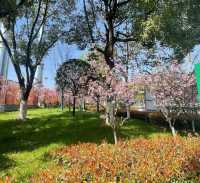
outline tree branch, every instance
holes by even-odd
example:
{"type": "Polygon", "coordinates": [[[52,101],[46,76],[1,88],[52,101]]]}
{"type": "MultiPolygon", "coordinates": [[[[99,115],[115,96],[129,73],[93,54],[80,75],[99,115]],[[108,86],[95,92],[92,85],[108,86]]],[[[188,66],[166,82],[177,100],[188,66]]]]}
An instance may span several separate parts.
{"type": "Polygon", "coordinates": [[[101,53],[104,54],[105,52],[103,49],[96,46],[93,48],[95,49],[101,53]]]}
{"type": "Polygon", "coordinates": [[[115,42],[126,42],[133,41],[137,41],[135,38],[131,37],[129,38],[115,38],[115,42]]]}
{"type": "Polygon", "coordinates": [[[16,51],[17,47],[15,35],[15,20],[12,20],[12,24],[11,28],[12,32],[12,42],[14,51],[16,51]]]}
{"type": "Polygon", "coordinates": [[[39,27],[37,31],[36,29],[36,32],[33,37],[32,40],[33,42],[35,38],[36,39],[40,30],[45,23],[47,16],[48,8],[49,0],[47,0],[46,3],[45,9],[44,13],[43,18],[39,27]]]}
{"type": "Polygon", "coordinates": [[[27,46],[27,52],[26,50],[27,54],[27,58],[28,64],[30,64],[29,61],[30,54],[31,50],[31,46],[33,39],[33,38],[35,27],[38,21],[40,13],[41,8],[42,0],[39,0],[39,3],[37,12],[36,17],[33,23],[30,34],[27,46]]]}
{"type": "Polygon", "coordinates": [[[95,42],[93,35],[92,29],[90,24],[87,10],[86,5],[86,4],[85,0],[83,0],[84,10],[86,21],[87,22],[90,35],[92,43],[96,43],[95,42]]]}

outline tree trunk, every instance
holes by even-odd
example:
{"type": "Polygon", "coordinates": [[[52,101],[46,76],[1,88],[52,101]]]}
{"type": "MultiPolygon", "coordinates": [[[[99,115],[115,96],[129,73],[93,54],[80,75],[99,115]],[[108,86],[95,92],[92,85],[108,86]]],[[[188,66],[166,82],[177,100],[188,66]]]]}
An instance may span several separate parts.
{"type": "Polygon", "coordinates": [[[196,132],[195,127],[195,122],[196,121],[192,120],[192,130],[194,134],[196,132]]]}
{"type": "Polygon", "coordinates": [[[22,87],[20,90],[20,104],[19,115],[19,119],[23,121],[25,121],[27,117],[27,103],[29,95],[31,90],[30,88],[26,88],[22,87]]]}
{"type": "Polygon", "coordinates": [[[115,102],[113,98],[114,97],[108,97],[107,100],[106,115],[106,125],[112,126],[111,127],[113,131],[113,135],[115,144],[117,144],[117,128],[115,112],[115,102]]]}
{"type": "Polygon", "coordinates": [[[113,131],[114,141],[116,145],[118,141],[117,138],[117,133],[115,128],[113,128],[113,131]]]}
{"type": "Polygon", "coordinates": [[[74,95],[73,98],[73,114],[72,112],[73,116],[75,116],[75,112],[76,104],[76,99],[74,95]]]}
{"type": "Polygon", "coordinates": [[[115,100],[114,102],[113,97],[108,97],[107,99],[106,114],[106,124],[109,126],[111,126],[115,125],[115,100]]]}
{"type": "Polygon", "coordinates": [[[65,90],[61,89],[61,109],[63,112],[64,108],[64,91],[65,90]]]}
{"type": "Polygon", "coordinates": [[[27,117],[27,100],[25,100],[21,99],[20,104],[19,118],[20,120],[25,121],[27,117]]]}
{"type": "Polygon", "coordinates": [[[84,101],[84,97],[82,96],[81,95],[80,104],[80,111],[85,111],[84,101]]]}
{"type": "Polygon", "coordinates": [[[69,112],[71,112],[71,105],[70,96],[68,99],[68,104],[69,112]]]}
{"type": "Polygon", "coordinates": [[[128,104],[126,104],[126,107],[127,119],[130,119],[130,105],[128,104]]]}
{"type": "Polygon", "coordinates": [[[85,98],[83,102],[83,108],[85,112],[86,110],[86,105],[85,98]]]}
{"type": "Polygon", "coordinates": [[[174,126],[169,127],[171,128],[172,134],[174,136],[176,136],[176,131],[174,127],[174,126]]]}
{"type": "Polygon", "coordinates": [[[99,97],[97,97],[96,104],[96,110],[99,114],[100,110],[100,105],[99,107],[100,104],[99,97]]]}
{"type": "Polygon", "coordinates": [[[106,109],[106,121],[105,122],[107,126],[111,126],[111,124],[112,118],[111,120],[112,116],[112,101],[108,99],[107,98],[106,109]]]}
{"type": "Polygon", "coordinates": [[[173,136],[175,137],[176,135],[176,131],[174,127],[171,122],[171,120],[167,121],[169,122],[169,126],[171,130],[173,136]]]}

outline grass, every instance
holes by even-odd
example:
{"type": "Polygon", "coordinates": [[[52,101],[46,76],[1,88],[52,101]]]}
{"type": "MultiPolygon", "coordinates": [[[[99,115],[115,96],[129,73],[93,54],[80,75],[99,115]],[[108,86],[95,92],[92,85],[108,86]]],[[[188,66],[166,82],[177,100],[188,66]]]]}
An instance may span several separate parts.
{"type": "MultiPolygon", "coordinates": [[[[17,113],[15,112],[0,113],[0,177],[4,177],[7,175],[14,177],[16,177],[17,181],[28,182],[28,177],[32,175],[38,171],[47,167],[54,162],[48,158],[48,151],[61,146],[66,145],[75,144],[81,142],[89,142],[100,143],[104,140],[110,143],[113,143],[112,132],[110,128],[103,125],[98,114],[89,112],[77,112],[76,117],[72,117],[70,112],[64,111],[62,112],[58,109],[31,109],[28,113],[29,118],[25,123],[15,120],[17,113]]],[[[130,120],[126,125],[122,127],[118,134],[120,138],[136,138],[140,136],[147,138],[155,137],[161,135],[165,135],[168,133],[163,133],[161,129],[152,124],[137,120],[130,120]]]]}

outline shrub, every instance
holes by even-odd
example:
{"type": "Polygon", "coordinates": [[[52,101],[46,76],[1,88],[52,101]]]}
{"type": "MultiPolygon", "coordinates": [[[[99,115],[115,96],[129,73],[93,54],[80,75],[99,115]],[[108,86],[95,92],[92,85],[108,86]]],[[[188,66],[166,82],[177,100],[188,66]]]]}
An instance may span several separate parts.
{"type": "Polygon", "coordinates": [[[0,183],[9,183],[14,182],[12,183],[17,182],[15,180],[11,181],[11,178],[7,176],[6,175],[5,179],[1,179],[0,177],[0,183]]]}
{"type": "Polygon", "coordinates": [[[183,138],[179,136],[175,138],[171,137],[163,137],[152,139],[141,139],[125,141],[121,141],[118,145],[103,143],[99,145],[91,143],[86,143],[68,146],[62,148],[50,153],[57,163],[56,167],[51,167],[47,170],[45,170],[38,175],[32,178],[32,182],[42,182],[46,183],[61,182],[77,183],[82,182],[100,182],[104,183],[111,182],[140,182],[144,183],[179,182],[200,182],[200,139],[197,137],[193,137],[183,138]]]}

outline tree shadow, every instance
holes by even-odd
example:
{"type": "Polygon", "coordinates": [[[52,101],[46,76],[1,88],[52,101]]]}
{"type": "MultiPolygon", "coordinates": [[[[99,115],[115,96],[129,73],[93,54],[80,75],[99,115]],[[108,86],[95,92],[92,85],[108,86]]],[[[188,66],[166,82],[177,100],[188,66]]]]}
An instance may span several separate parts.
{"type": "Polygon", "coordinates": [[[131,119],[130,121],[123,126],[123,128],[121,128],[119,132],[119,136],[126,139],[142,137],[145,138],[151,138],[152,135],[160,135],[161,133],[166,134],[169,132],[165,129],[161,128],[158,126],[152,123],[143,121],[144,120],[135,120],[131,119]]]}
{"type": "Polygon", "coordinates": [[[9,158],[5,155],[0,154],[0,171],[2,171],[14,166],[15,166],[16,162],[15,164],[15,161],[9,158]]]}
{"type": "Polygon", "coordinates": [[[111,129],[108,127],[102,126],[102,123],[97,114],[89,113],[84,113],[78,112],[76,117],[72,117],[70,113],[66,112],[60,114],[49,115],[45,117],[29,119],[24,123],[19,122],[15,120],[0,122],[0,153],[16,152],[23,151],[31,151],[40,147],[45,146],[52,143],[59,143],[68,145],[73,144],[80,142],[89,142],[100,143],[103,139],[111,143],[112,143],[112,136],[111,129]]]}
{"type": "MultiPolygon", "coordinates": [[[[99,144],[103,141],[107,141],[109,143],[114,143],[113,138],[112,129],[104,125],[98,114],[89,112],[77,112],[76,116],[72,117],[71,113],[67,112],[65,112],[58,114],[49,114],[46,116],[39,116],[35,118],[29,119],[25,122],[20,122],[16,120],[0,120],[0,155],[3,158],[0,158],[0,170],[6,168],[4,167],[13,166],[13,162],[6,157],[1,154],[10,153],[14,152],[31,151],[35,150],[41,147],[45,147],[51,144],[56,144],[67,145],[80,143],[85,142],[90,142],[99,144]]],[[[140,121],[136,121],[132,120],[122,128],[118,134],[120,138],[125,138],[142,136],[147,137],[153,133],[157,133],[155,129],[148,130],[146,122],[140,121]]]]}

